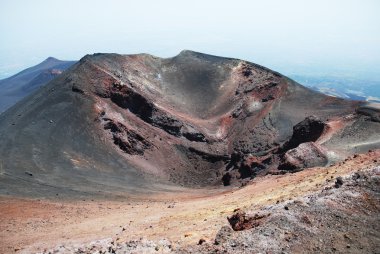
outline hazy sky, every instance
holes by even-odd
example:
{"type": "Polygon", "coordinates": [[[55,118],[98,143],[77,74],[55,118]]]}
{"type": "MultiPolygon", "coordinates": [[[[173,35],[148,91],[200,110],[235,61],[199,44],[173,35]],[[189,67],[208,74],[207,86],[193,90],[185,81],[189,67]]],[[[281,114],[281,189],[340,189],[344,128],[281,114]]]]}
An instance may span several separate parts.
{"type": "Polygon", "coordinates": [[[125,54],[146,52],[163,57],[175,56],[183,49],[189,49],[206,53],[241,58],[261,64],[287,74],[305,74],[310,73],[351,75],[380,77],[380,0],[360,0],[356,1],[344,0],[318,0],[314,1],[300,0],[272,0],[268,1],[218,0],[213,1],[199,0],[186,1],[174,0],[139,0],[133,1],[123,0],[66,0],[62,1],[42,0],[0,0],[0,78],[11,75],[20,70],[40,62],[51,55],[60,59],[76,60],[89,53],[102,52],[113,52],[125,54]]]}

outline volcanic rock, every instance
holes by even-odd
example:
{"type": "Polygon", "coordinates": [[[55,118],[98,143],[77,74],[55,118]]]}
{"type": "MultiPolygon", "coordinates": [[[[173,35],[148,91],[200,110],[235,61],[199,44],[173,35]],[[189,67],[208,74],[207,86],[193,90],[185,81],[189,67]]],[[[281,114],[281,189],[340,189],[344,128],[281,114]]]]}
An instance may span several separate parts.
{"type": "Polygon", "coordinates": [[[341,177],[337,177],[335,183],[335,188],[340,188],[343,184],[343,178],[341,177]]]}
{"type": "MultiPolygon", "coordinates": [[[[212,245],[206,242],[202,245],[187,246],[181,249],[179,253],[312,253],[347,253],[348,244],[351,253],[376,253],[379,246],[378,239],[379,225],[379,184],[378,175],[371,170],[364,173],[367,177],[356,180],[347,179],[348,183],[339,189],[319,190],[291,202],[286,201],[287,206],[292,206],[288,210],[284,210],[284,202],[277,205],[272,204],[260,209],[252,209],[249,213],[271,213],[270,217],[254,228],[234,232],[229,226],[223,226],[215,236],[216,245],[212,245]]],[[[237,221],[244,221],[244,216],[239,216],[237,221]]]]}
{"type": "Polygon", "coordinates": [[[284,170],[290,170],[292,171],[307,168],[319,166],[324,166],[328,161],[326,154],[326,150],[319,145],[313,142],[301,143],[298,147],[297,147],[286,152],[283,157],[282,162],[279,166],[279,169],[284,170]]]}
{"type": "Polygon", "coordinates": [[[317,140],[322,134],[324,130],[325,126],[325,123],[321,121],[318,117],[314,116],[310,116],[308,117],[307,117],[302,121],[293,127],[293,134],[289,141],[285,143],[285,144],[282,150],[286,151],[290,149],[296,148],[299,144],[307,142],[313,142],[317,140]]]}
{"type": "Polygon", "coordinates": [[[223,226],[216,235],[214,243],[217,245],[225,243],[233,234],[233,230],[228,226],[223,226]]]}
{"type": "Polygon", "coordinates": [[[380,103],[375,103],[371,102],[373,103],[363,103],[359,108],[358,106],[357,113],[360,114],[365,115],[370,117],[371,120],[375,122],[380,122],[380,103]]]}
{"type": "Polygon", "coordinates": [[[261,215],[256,214],[253,216],[248,216],[245,212],[239,211],[227,218],[233,230],[238,231],[250,229],[259,226],[263,221],[263,220],[269,216],[269,214],[261,215]]]}

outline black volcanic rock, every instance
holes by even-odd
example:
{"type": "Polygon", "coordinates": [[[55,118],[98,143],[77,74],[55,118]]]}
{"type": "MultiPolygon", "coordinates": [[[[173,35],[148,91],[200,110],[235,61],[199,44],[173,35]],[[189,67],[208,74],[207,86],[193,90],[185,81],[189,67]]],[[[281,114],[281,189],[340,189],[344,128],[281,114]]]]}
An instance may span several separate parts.
{"type": "Polygon", "coordinates": [[[368,116],[355,113],[359,103],[326,96],[312,91],[279,74],[264,67],[241,60],[212,56],[190,51],[184,51],[172,58],[160,58],[145,54],[132,55],[102,54],[88,55],[36,92],[24,99],[0,116],[0,160],[2,172],[0,176],[0,194],[10,194],[38,196],[54,196],[58,189],[61,197],[94,195],[111,196],[121,196],[129,194],[145,194],[158,191],[178,189],[182,186],[207,188],[235,184],[276,169],[281,162],[280,145],[289,141],[288,150],[308,141],[319,142],[318,146],[333,150],[336,154],[358,152],[370,143],[372,147],[379,147],[375,137],[380,131],[380,123],[371,121],[371,128],[367,128],[368,116]],[[343,122],[342,127],[321,139],[321,135],[328,123],[317,119],[332,119],[343,122]],[[349,147],[342,144],[343,139],[351,142],[349,147]],[[25,176],[25,171],[30,172],[34,177],[25,176]],[[304,119],[312,114],[316,117],[304,119]]]}
{"type": "Polygon", "coordinates": [[[282,149],[282,150],[287,151],[287,150],[295,148],[300,144],[307,142],[312,142],[317,140],[322,134],[326,125],[325,123],[315,116],[311,116],[307,117],[302,121],[293,127],[293,134],[289,141],[285,143],[282,149]]]}

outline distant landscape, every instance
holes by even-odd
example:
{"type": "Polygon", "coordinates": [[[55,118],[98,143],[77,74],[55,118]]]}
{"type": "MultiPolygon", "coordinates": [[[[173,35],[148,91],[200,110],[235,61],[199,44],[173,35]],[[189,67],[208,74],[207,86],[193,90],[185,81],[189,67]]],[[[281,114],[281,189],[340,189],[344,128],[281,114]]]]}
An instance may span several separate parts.
{"type": "Polygon", "coordinates": [[[289,77],[293,79],[299,83],[312,89],[319,92],[332,96],[355,100],[363,100],[376,102],[380,102],[380,81],[375,81],[359,79],[356,79],[348,77],[321,76],[304,75],[299,74],[301,75],[290,75],[289,77]]]}

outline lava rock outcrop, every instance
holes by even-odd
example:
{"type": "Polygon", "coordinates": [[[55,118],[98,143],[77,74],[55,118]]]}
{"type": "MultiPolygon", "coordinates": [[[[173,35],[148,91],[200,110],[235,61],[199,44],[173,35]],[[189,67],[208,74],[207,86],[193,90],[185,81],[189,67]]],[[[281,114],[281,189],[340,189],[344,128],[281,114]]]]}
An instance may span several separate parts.
{"type": "Polygon", "coordinates": [[[290,149],[296,148],[299,145],[303,143],[316,141],[322,134],[325,128],[325,123],[318,118],[314,116],[309,116],[304,119],[304,120],[297,124],[293,127],[293,132],[292,136],[289,141],[287,141],[282,149],[282,150],[286,151],[290,149]]]}
{"type": "Polygon", "coordinates": [[[301,170],[305,168],[309,168],[319,166],[324,166],[327,164],[328,160],[325,149],[319,145],[313,142],[301,143],[298,147],[289,150],[283,155],[282,162],[279,166],[279,170],[287,170],[292,171],[301,170]]]}

